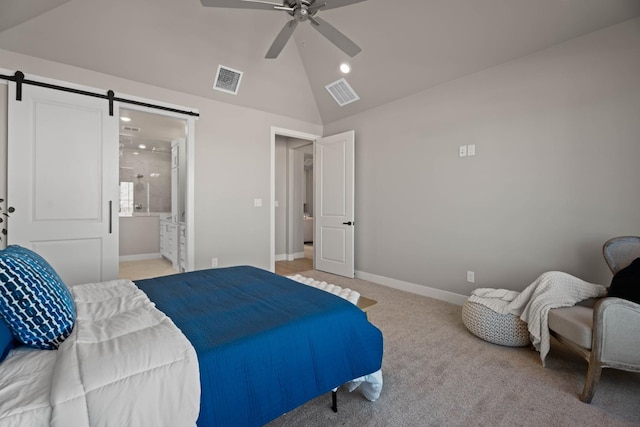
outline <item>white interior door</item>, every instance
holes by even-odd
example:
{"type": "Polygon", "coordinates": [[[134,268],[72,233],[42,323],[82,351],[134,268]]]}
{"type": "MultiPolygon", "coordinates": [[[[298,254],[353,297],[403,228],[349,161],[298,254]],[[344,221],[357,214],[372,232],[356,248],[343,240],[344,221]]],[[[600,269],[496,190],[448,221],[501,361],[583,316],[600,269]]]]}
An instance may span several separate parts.
{"type": "Polygon", "coordinates": [[[317,140],[315,146],[314,170],[315,174],[315,226],[314,245],[315,269],[351,278],[354,276],[354,161],[355,135],[354,131],[350,131],[317,140]]]}
{"type": "Polygon", "coordinates": [[[17,244],[34,250],[48,260],[67,285],[115,279],[118,275],[118,208],[119,204],[118,175],[118,107],[114,105],[114,115],[110,117],[106,100],[29,85],[22,86],[22,101],[16,101],[16,86],[13,82],[9,85],[7,200],[16,210],[9,220],[8,244],[17,244]]]}

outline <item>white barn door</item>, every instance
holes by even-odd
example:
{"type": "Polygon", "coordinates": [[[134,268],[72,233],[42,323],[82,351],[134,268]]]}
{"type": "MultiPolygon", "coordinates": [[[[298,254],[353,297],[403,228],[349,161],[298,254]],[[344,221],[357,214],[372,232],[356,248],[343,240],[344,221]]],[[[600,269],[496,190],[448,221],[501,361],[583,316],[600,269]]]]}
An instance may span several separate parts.
{"type": "Polygon", "coordinates": [[[118,277],[118,221],[119,199],[118,176],[118,105],[114,104],[114,115],[109,117],[108,100],[29,85],[22,85],[22,101],[16,101],[16,84],[9,84],[7,202],[16,209],[9,220],[8,244],[20,244],[37,252],[48,260],[68,285],[114,279],[118,277]]]}
{"type": "Polygon", "coordinates": [[[351,278],[354,277],[354,177],[354,161],[355,135],[354,131],[350,131],[317,140],[315,144],[315,158],[314,162],[315,180],[315,233],[314,237],[315,269],[351,278]]]}

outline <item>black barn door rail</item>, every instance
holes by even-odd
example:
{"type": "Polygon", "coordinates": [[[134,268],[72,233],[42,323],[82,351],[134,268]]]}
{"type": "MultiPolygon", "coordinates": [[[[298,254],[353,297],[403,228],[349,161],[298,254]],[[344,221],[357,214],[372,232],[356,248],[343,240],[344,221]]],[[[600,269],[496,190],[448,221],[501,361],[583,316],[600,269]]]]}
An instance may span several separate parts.
{"type": "Polygon", "coordinates": [[[22,86],[26,84],[78,94],[86,96],[108,100],[109,104],[109,115],[113,117],[113,105],[114,101],[155,109],[192,116],[199,117],[198,113],[191,111],[182,110],[124,98],[116,97],[114,90],[109,90],[104,94],[86,91],[37,81],[26,79],[24,73],[17,70],[13,76],[0,74],[0,79],[12,81],[16,83],[16,101],[22,101],[22,86]]]}

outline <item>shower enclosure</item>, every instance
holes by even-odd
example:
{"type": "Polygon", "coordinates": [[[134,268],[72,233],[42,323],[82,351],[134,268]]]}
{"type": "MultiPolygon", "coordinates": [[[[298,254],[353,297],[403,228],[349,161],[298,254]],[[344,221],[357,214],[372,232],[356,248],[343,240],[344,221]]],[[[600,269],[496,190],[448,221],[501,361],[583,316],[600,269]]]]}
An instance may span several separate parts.
{"type": "Polygon", "coordinates": [[[123,150],[120,165],[120,215],[127,215],[171,212],[171,152],[149,151],[145,152],[141,151],[123,150]]]}

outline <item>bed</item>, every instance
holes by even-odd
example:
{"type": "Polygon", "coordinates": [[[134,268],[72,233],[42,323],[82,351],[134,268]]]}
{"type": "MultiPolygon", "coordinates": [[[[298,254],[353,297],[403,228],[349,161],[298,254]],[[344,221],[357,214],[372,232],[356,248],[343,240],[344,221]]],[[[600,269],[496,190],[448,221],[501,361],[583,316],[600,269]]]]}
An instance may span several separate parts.
{"type": "Polygon", "coordinates": [[[382,333],[367,321],[365,314],[350,302],[330,294],[256,268],[244,266],[187,273],[135,282],[157,306],[172,319],[194,346],[199,359],[202,396],[198,425],[262,425],[305,402],[342,384],[380,369],[382,357],[382,333]]]}
{"type": "Polygon", "coordinates": [[[133,282],[122,280],[73,286],[70,290],[76,309],[76,325],[56,351],[45,351],[25,346],[14,348],[0,365],[0,426],[170,425],[233,426],[263,425],[286,412],[351,380],[378,371],[382,367],[383,335],[355,305],[334,295],[254,267],[242,266],[193,272],[133,282]]]}

